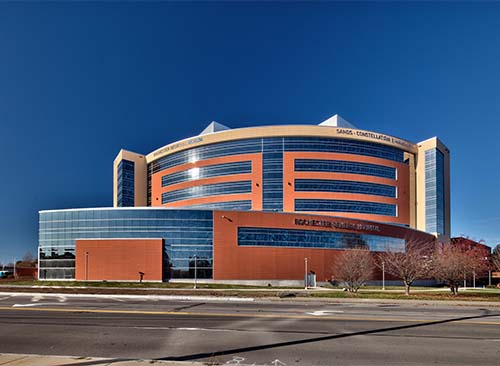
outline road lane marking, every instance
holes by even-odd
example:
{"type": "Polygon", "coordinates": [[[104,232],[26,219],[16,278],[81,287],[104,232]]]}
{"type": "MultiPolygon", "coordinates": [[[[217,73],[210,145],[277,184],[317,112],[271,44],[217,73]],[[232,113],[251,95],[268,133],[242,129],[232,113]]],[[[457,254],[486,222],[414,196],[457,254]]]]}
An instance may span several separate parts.
{"type": "Polygon", "coordinates": [[[57,312],[82,313],[113,314],[129,314],[152,315],[166,315],[189,316],[224,317],[247,318],[264,318],[271,319],[275,318],[288,319],[305,319],[347,321],[363,321],[386,322],[421,323],[429,323],[447,321],[451,323],[491,325],[500,325],[500,321],[485,321],[442,319],[421,319],[399,318],[354,317],[332,316],[328,316],[320,317],[308,315],[290,315],[272,314],[244,313],[190,312],[164,311],[125,310],[97,309],[67,308],[46,308],[18,307],[14,308],[10,307],[0,307],[0,310],[20,311],[57,312]]]}
{"type": "Polygon", "coordinates": [[[30,307],[40,306],[51,305],[66,305],[68,304],[64,303],[58,302],[60,303],[39,303],[21,304],[16,304],[12,305],[13,308],[30,307]]]}
{"type": "Polygon", "coordinates": [[[344,311],[338,310],[319,310],[321,311],[307,312],[305,314],[316,316],[323,316],[327,315],[331,313],[344,313],[344,311]]]}
{"type": "Polygon", "coordinates": [[[43,296],[39,295],[36,295],[32,297],[31,301],[33,302],[37,302],[41,300],[42,298],[43,300],[43,296]]]}
{"type": "Polygon", "coordinates": [[[32,297],[33,302],[38,301],[43,298],[50,297],[58,297],[63,296],[67,298],[87,298],[110,299],[125,299],[141,301],[151,301],[156,302],[160,300],[198,301],[205,301],[209,302],[212,301],[217,303],[226,302],[242,302],[246,303],[255,301],[255,298],[237,297],[230,297],[232,296],[223,297],[191,295],[132,295],[110,294],[67,294],[45,293],[12,292],[0,292],[0,296],[28,297],[32,297]]]}

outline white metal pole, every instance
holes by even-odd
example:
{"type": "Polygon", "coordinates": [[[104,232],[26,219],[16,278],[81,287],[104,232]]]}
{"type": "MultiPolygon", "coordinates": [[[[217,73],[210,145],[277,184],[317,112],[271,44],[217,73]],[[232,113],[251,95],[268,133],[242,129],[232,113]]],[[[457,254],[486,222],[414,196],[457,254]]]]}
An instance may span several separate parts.
{"type": "Polygon", "coordinates": [[[382,262],[382,290],[385,290],[385,262],[382,262]]]}
{"type": "Polygon", "coordinates": [[[192,288],[196,289],[197,287],[197,257],[195,254],[194,258],[195,264],[194,283],[194,287],[192,288]]]}
{"type": "Polygon", "coordinates": [[[89,253],[87,252],[85,252],[85,280],[88,281],[88,257],[89,253]]]}
{"type": "Polygon", "coordinates": [[[475,269],[473,272],[473,288],[476,288],[476,278],[475,269]]]}
{"type": "Polygon", "coordinates": [[[489,275],[489,286],[491,286],[491,271],[492,273],[491,269],[488,271],[489,275]]]}
{"type": "Polygon", "coordinates": [[[307,262],[308,260],[306,256],[305,261],[305,290],[309,289],[308,288],[308,273],[307,262]]]}

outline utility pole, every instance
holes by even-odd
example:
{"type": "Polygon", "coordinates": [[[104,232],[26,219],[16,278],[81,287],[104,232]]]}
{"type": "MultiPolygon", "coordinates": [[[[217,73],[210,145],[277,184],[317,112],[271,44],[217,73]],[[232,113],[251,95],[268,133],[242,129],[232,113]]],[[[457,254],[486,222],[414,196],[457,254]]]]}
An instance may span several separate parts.
{"type": "Polygon", "coordinates": [[[305,290],[309,289],[308,288],[308,259],[306,256],[305,261],[305,290]]]}
{"type": "Polygon", "coordinates": [[[85,252],[85,280],[88,281],[88,262],[89,252],[85,252]]]}
{"type": "Polygon", "coordinates": [[[385,290],[385,263],[383,260],[382,265],[382,290],[385,290]]]}
{"type": "Polygon", "coordinates": [[[196,289],[197,287],[197,255],[194,255],[194,287],[192,288],[196,289]]]}

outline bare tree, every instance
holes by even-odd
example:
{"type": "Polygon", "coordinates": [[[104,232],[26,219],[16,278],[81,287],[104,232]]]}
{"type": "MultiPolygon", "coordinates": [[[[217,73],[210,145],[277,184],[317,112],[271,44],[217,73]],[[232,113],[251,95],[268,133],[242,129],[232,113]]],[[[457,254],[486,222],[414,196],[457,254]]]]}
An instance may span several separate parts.
{"type": "Polygon", "coordinates": [[[454,295],[458,295],[458,289],[463,280],[472,273],[477,273],[483,270],[487,264],[487,261],[485,261],[482,252],[474,249],[466,250],[461,246],[447,244],[449,245],[442,245],[436,252],[433,259],[433,273],[435,278],[444,282],[449,286],[454,295]]]}
{"type": "Polygon", "coordinates": [[[500,244],[498,244],[493,250],[492,254],[491,255],[491,259],[492,269],[495,271],[500,271],[500,244]]]}
{"type": "Polygon", "coordinates": [[[372,256],[369,250],[363,249],[350,249],[343,252],[338,258],[332,268],[334,277],[339,281],[345,283],[349,292],[354,293],[371,277],[373,270],[373,263],[372,256]]]}
{"type": "Polygon", "coordinates": [[[434,242],[424,242],[413,239],[411,239],[406,242],[405,252],[398,252],[390,250],[380,254],[377,264],[379,267],[383,266],[385,271],[393,276],[402,280],[405,287],[405,294],[409,296],[411,286],[415,280],[422,279],[429,276],[431,267],[430,264],[431,256],[434,249],[434,242]]]}
{"type": "Polygon", "coordinates": [[[31,262],[35,260],[35,258],[31,251],[26,251],[22,258],[23,263],[24,262],[31,262]]]}

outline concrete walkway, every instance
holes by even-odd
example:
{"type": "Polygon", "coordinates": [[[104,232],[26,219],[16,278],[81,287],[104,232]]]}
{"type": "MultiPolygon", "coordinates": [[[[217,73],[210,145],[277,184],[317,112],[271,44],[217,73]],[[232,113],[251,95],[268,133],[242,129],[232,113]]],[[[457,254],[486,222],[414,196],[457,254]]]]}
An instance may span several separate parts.
{"type": "Polygon", "coordinates": [[[36,355],[14,354],[0,353],[0,366],[64,366],[69,365],[92,366],[104,366],[108,365],[119,366],[144,366],[148,365],[171,366],[199,366],[206,365],[206,363],[196,362],[181,362],[167,361],[145,360],[115,359],[88,357],[54,356],[36,355]]]}

